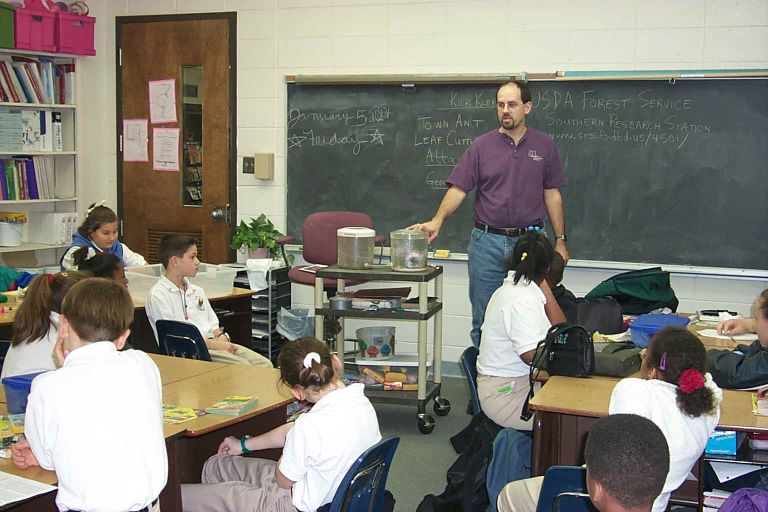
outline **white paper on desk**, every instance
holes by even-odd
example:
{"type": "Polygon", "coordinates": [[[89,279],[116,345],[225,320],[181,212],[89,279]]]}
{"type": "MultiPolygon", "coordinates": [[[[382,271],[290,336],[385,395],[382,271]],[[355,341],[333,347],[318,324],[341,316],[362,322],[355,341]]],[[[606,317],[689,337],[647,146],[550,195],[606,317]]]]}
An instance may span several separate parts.
{"type": "Polygon", "coordinates": [[[752,333],[748,333],[731,336],[718,333],[716,329],[704,329],[696,332],[701,336],[719,339],[750,342],[754,341],[758,339],[757,334],[752,333]]]}
{"type": "Polygon", "coordinates": [[[747,464],[741,464],[729,462],[716,462],[710,461],[710,463],[717,476],[718,480],[722,483],[758,470],[762,470],[768,466],[758,466],[747,464]]]}
{"type": "Polygon", "coordinates": [[[626,332],[615,334],[601,334],[602,337],[613,342],[622,342],[631,341],[631,335],[628,329],[626,332]]]}
{"type": "Polygon", "coordinates": [[[55,490],[56,487],[18,476],[0,471],[0,506],[26,499],[55,490]]]}

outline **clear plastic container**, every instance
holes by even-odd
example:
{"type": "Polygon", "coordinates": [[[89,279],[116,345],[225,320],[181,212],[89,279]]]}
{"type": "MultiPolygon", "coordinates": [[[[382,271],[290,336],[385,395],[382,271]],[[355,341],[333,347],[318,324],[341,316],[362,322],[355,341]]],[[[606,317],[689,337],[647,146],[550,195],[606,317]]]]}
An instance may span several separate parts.
{"type": "Polygon", "coordinates": [[[402,229],[390,232],[391,248],[391,265],[393,270],[398,271],[419,271],[427,268],[428,234],[421,231],[402,229]]]}
{"type": "Polygon", "coordinates": [[[367,268],[373,264],[374,243],[375,231],[369,228],[361,227],[345,227],[337,230],[337,263],[338,267],[346,269],[362,270],[367,268]]]}

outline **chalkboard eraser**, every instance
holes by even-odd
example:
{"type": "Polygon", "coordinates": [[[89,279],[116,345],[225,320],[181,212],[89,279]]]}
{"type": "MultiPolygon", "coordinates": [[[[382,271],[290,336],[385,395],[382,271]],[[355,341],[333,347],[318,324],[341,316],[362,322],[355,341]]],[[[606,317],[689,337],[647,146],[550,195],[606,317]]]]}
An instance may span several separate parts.
{"type": "Polygon", "coordinates": [[[450,251],[446,249],[438,249],[434,251],[434,257],[437,258],[448,258],[450,255],[450,251]]]}

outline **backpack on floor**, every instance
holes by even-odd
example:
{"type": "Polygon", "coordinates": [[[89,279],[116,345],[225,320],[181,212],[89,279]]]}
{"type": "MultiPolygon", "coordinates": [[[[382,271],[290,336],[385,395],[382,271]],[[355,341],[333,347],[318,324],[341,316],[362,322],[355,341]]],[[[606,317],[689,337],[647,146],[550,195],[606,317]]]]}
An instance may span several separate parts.
{"type": "Polygon", "coordinates": [[[602,282],[584,296],[589,299],[604,297],[613,297],[621,304],[622,314],[635,315],[644,314],[662,308],[667,307],[675,312],[679,303],[671,286],[669,272],[663,271],[661,266],[618,274],[602,282]]]}

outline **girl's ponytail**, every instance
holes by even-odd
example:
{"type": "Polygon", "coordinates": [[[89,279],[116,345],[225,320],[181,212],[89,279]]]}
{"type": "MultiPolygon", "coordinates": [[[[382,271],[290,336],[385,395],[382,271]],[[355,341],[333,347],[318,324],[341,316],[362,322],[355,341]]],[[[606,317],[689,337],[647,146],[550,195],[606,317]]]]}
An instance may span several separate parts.
{"type": "Polygon", "coordinates": [[[89,276],[89,274],[75,271],[68,271],[55,274],[42,274],[35,277],[28,288],[24,300],[15,316],[13,326],[12,347],[25,342],[30,343],[44,337],[51,327],[50,312],[60,313],[61,309],[61,304],[66,293],[73,284],[89,276]]]}
{"type": "Polygon", "coordinates": [[[55,274],[42,274],[34,277],[27,289],[25,297],[14,318],[11,345],[16,346],[24,342],[31,342],[43,337],[50,328],[50,312],[49,305],[52,297],[51,284],[55,278],[55,274]]]}
{"type": "Polygon", "coordinates": [[[705,414],[712,414],[718,409],[713,390],[706,385],[706,350],[700,340],[693,334],[685,329],[673,327],[668,327],[658,332],[653,338],[646,356],[647,364],[658,371],[661,380],[677,385],[676,396],[677,404],[681,411],[692,417],[698,417],[705,414]]]}
{"type": "Polygon", "coordinates": [[[554,250],[548,239],[544,236],[536,232],[529,232],[519,238],[513,250],[512,256],[509,265],[509,269],[515,271],[514,280],[515,285],[523,277],[532,282],[538,282],[547,276],[554,256],[554,250]]]}

